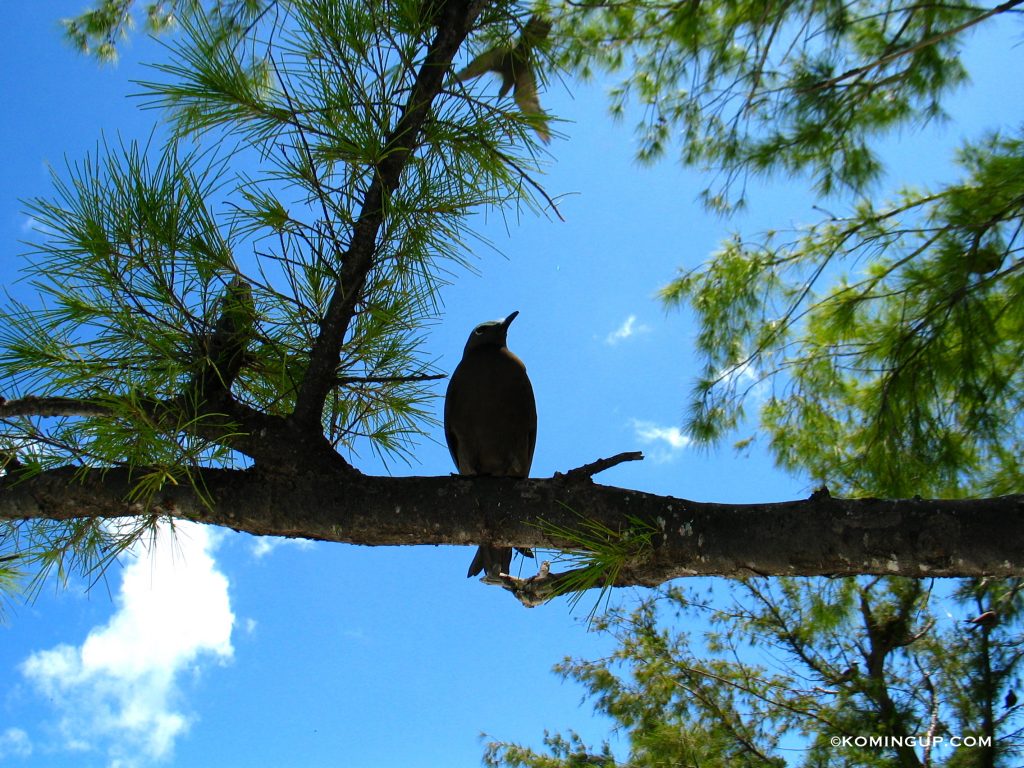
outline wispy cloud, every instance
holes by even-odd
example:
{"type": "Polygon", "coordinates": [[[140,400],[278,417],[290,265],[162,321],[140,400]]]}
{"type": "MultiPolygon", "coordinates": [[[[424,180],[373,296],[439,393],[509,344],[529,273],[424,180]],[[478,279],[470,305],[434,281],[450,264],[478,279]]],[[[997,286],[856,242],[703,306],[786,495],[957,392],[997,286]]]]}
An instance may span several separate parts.
{"type": "Polygon", "coordinates": [[[141,766],[170,757],[176,739],[188,731],[191,718],[183,710],[179,682],[183,673],[195,674],[200,663],[229,660],[232,656],[231,634],[235,618],[230,608],[228,581],[210,554],[215,546],[208,528],[196,524],[178,523],[173,532],[162,526],[150,547],[140,547],[124,570],[113,616],[106,625],[93,628],[80,646],[65,644],[33,653],[21,666],[21,672],[58,712],[55,724],[64,748],[73,751],[106,751],[111,766],[141,766]]]}
{"type": "Polygon", "coordinates": [[[723,384],[733,387],[745,397],[756,403],[764,402],[770,395],[771,385],[769,380],[762,378],[762,374],[754,364],[748,361],[732,369],[723,369],[716,374],[723,384]]]}
{"type": "Polygon", "coordinates": [[[33,750],[30,738],[25,730],[17,727],[9,727],[0,734],[0,760],[10,757],[26,758],[30,756],[33,750]]]}
{"type": "Polygon", "coordinates": [[[680,428],[676,426],[664,426],[648,421],[633,419],[631,423],[637,438],[642,444],[653,444],[655,448],[651,458],[656,462],[665,462],[673,460],[681,451],[690,445],[692,439],[683,434],[680,428]]]}
{"type": "Polygon", "coordinates": [[[313,542],[307,539],[269,536],[256,536],[251,544],[250,552],[255,558],[260,559],[270,554],[281,546],[293,546],[303,550],[313,548],[313,542]]]}
{"type": "Polygon", "coordinates": [[[643,324],[638,324],[637,319],[635,315],[630,315],[626,319],[619,327],[607,335],[604,342],[609,345],[614,345],[637,334],[645,333],[650,331],[650,327],[643,324]]]}
{"type": "Polygon", "coordinates": [[[752,363],[748,361],[730,370],[726,369],[719,371],[718,377],[725,381],[739,386],[755,384],[760,377],[758,370],[752,363]]]}
{"type": "Polygon", "coordinates": [[[20,230],[22,234],[37,233],[48,234],[53,234],[54,230],[46,225],[38,219],[30,215],[26,215],[21,221],[20,230]]]}

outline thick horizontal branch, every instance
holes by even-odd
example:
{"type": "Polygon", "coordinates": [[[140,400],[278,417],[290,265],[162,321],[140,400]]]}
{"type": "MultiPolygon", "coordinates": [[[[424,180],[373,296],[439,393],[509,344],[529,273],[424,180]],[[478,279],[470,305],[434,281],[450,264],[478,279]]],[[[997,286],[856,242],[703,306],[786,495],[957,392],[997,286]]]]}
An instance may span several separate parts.
{"type": "Polygon", "coordinates": [[[371,545],[469,545],[484,542],[533,548],[578,549],[580,544],[557,532],[578,529],[583,516],[613,531],[637,530],[637,525],[656,531],[648,557],[623,568],[615,585],[655,585],[674,578],[695,575],[789,575],[1024,576],[1024,495],[974,500],[842,500],[820,491],[809,499],[779,503],[740,505],[705,503],[596,484],[573,478],[531,479],[443,477],[373,477],[339,471],[304,474],[209,469],[199,474],[211,504],[208,509],[188,486],[170,486],[156,496],[149,511],[124,501],[133,482],[126,469],[83,471],[58,468],[18,482],[12,477],[0,477],[0,519],[102,517],[114,518],[149,512],[223,526],[257,535],[272,535],[371,545]]]}

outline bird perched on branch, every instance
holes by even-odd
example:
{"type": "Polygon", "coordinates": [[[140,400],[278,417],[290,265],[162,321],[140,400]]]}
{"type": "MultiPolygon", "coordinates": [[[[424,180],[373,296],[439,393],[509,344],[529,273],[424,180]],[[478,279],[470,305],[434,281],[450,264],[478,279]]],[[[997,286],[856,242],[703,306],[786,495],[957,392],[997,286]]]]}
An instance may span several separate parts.
{"type": "Polygon", "coordinates": [[[197,402],[202,402],[228,393],[245,362],[246,351],[252,340],[255,332],[256,312],[252,290],[248,282],[237,274],[226,287],[216,306],[218,315],[212,332],[200,340],[201,347],[195,383],[197,402]]]}
{"type": "Polygon", "coordinates": [[[533,118],[533,126],[543,143],[550,143],[550,132],[547,125],[547,119],[539,103],[534,57],[535,48],[547,37],[551,29],[551,23],[535,14],[528,20],[514,46],[496,46],[479,55],[465,68],[456,74],[457,79],[462,82],[478,77],[488,72],[494,72],[502,76],[502,83],[498,97],[504,97],[511,89],[515,102],[523,114],[533,118]]]}
{"type": "Polygon", "coordinates": [[[981,627],[985,629],[990,629],[994,627],[998,624],[999,620],[998,614],[994,611],[988,610],[975,617],[964,621],[974,627],[981,627]]]}
{"type": "MultiPolygon", "coordinates": [[[[531,466],[536,441],[537,415],[533,390],[524,363],[507,348],[507,330],[519,312],[513,312],[502,320],[482,323],[473,330],[465,346],[462,360],[452,374],[445,398],[444,415],[445,437],[452,457],[460,474],[472,476],[501,476],[527,478],[531,466]]],[[[486,545],[480,545],[467,574],[470,578],[483,571],[487,576],[509,572],[513,549],[486,545]]],[[[523,554],[532,555],[528,550],[520,550],[523,554]]]]}

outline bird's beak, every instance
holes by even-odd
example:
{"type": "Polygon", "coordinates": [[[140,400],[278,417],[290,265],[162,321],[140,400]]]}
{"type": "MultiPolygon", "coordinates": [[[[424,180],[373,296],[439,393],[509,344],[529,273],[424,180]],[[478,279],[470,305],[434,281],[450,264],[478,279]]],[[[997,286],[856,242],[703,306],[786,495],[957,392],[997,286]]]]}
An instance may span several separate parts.
{"type": "Polygon", "coordinates": [[[502,322],[503,331],[507,332],[508,327],[510,326],[512,322],[518,315],[520,311],[514,311],[506,317],[502,322]]]}

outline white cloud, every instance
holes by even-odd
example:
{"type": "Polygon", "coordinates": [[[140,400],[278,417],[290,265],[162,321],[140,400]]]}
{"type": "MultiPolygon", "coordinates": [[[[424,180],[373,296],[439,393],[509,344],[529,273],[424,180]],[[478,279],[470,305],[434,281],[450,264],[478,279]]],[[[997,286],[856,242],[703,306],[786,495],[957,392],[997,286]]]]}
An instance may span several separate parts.
{"type": "Polygon", "coordinates": [[[756,383],[761,375],[753,364],[748,361],[732,369],[724,369],[718,373],[718,378],[722,379],[727,382],[739,385],[751,385],[756,383]]]}
{"type": "Polygon", "coordinates": [[[369,638],[365,630],[361,627],[342,629],[340,635],[361,644],[365,644],[369,642],[369,638]]]}
{"type": "Polygon", "coordinates": [[[652,456],[653,461],[661,463],[673,460],[679,452],[689,446],[692,441],[688,436],[684,435],[679,427],[667,427],[658,425],[653,422],[634,419],[631,422],[636,436],[643,444],[653,444],[657,446],[652,456]]]}
{"type": "Polygon", "coordinates": [[[21,671],[54,706],[58,713],[57,728],[66,749],[80,751],[106,749],[111,766],[138,766],[170,757],[176,738],[188,731],[191,718],[183,712],[178,680],[183,673],[197,671],[201,662],[229,660],[232,655],[231,634],[234,621],[228,594],[228,582],[211,555],[214,544],[209,528],[197,524],[177,523],[173,531],[162,525],[150,546],[136,548],[135,557],[124,569],[114,614],[106,625],[94,628],[80,646],[64,644],[32,654],[21,666],[21,671]]]}
{"type": "Polygon", "coordinates": [[[10,757],[27,758],[33,753],[32,745],[28,735],[23,729],[15,727],[9,727],[0,734],[0,760],[10,757]]]}
{"type": "Polygon", "coordinates": [[[724,383],[735,388],[745,396],[758,403],[765,401],[770,393],[770,382],[766,379],[762,379],[762,374],[753,363],[747,361],[731,369],[724,369],[718,372],[717,377],[724,383]]]}
{"type": "Polygon", "coordinates": [[[637,436],[642,442],[649,443],[660,441],[667,443],[671,448],[677,450],[687,447],[692,440],[681,432],[680,427],[663,427],[652,422],[633,419],[632,424],[637,436]]]}
{"type": "Polygon", "coordinates": [[[311,549],[313,546],[313,542],[307,539],[269,536],[259,536],[254,538],[251,547],[251,553],[256,559],[261,559],[275,550],[284,545],[291,546],[295,546],[301,549],[311,549]]]}
{"type": "Polygon", "coordinates": [[[26,215],[22,220],[20,227],[21,233],[26,235],[37,233],[47,235],[56,234],[54,230],[42,221],[30,215],[26,215]]]}
{"type": "Polygon", "coordinates": [[[607,335],[604,342],[609,345],[614,345],[637,334],[649,332],[651,327],[643,324],[637,324],[637,319],[635,315],[630,315],[617,329],[607,335]]]}

